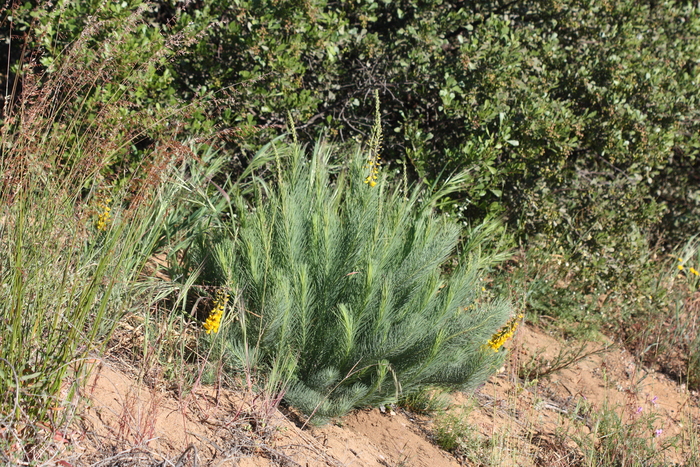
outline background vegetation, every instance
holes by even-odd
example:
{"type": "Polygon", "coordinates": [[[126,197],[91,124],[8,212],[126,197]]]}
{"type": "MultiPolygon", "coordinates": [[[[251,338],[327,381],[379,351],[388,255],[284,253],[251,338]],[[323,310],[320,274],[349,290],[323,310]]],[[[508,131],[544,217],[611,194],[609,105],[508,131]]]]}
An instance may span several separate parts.
{"type": "MultiPolygon", "coordinates": [[[[640,359],[694,385],[698,380],[697,306],[693,297],[697,287],[697,234],[699,230],[700,66],[700,9],[695,2],[562,0],[497,2],[403,1],[292,1],[102,2],[68,1],[7,3],[0,16],[2,111],[2,277],[4,300],[2,348],[17,348],[18,339],[55,337],[66,349],[58,363],[42,360],[41,348],[30,346],[2,361],[2,383],[19,391],[18,380],[37,384],[36,398],[52,398],[60,388],[39,373],[66,378],[68,364],[86,357],[98,336],[80,330],[89,326],[106,339],[119,316],[128,308],[128,286],[156,250],[167,256],[173,283],[148,292],[177,310],[188,310],[193,300],[214,301],[213,287],[233,287],[194,253],[211,239],[204,232],[225,232],[234,239],[246,204],[277,193],[263,187],[282,170],[275,150],[261,158],[258,148],[284,133],[293,134],[295,146],[316,142],[321,134],[338,144],[338,165],[352,152],[343,144],[362,141],[379,151],[374,95],[378,91],[384,172],[392,187],[437,190],[448,174],[461,173],[437,208],[462,226],[461,249],[501,258],[507,238],[514,256],[486,276],[484,301],[513,294],[531,314],[551,316],[567,334],[599,330],[620,336],[640,359]],[[34,325],[19,322],[23,312],[61,308],[54,328],[40,329],[46,315],[33,315],[34,325]],[[87,219],[110,206],[113,223],[104,231],[87,219]],[[60,193],[47,218],[32,214],[51,193],[60,193]],[[53,244],[54,262],[34,255],[42,241],[53,244]],[[131,216],[153,224],[152,232],[134,223],[119,224],[131,216]],[[181,263],[185,252],[200,260],[198,264],[181,263]],[[480,236],[478,225],[494,226],[480,236]],[[46,290],[62,291],[50,300],[46,290]],[[57,289],[50,281],[62,277],[57,289]]],[[[27,402],[22,410],[41,409],[37,402],[27,402]]],[[[17,413],[21,403],[7,399],[17,413]]]]}
{"type": "Polygon", "coordinates": [[[139,9],[143,21],[133,28],[112,28],[94,39],[95,53],[108,54],[109,48],[98,46],[103,37],[120,37],[120,46],[137,62],[145,51],[180,33],[180,44],[143,70],[139,86],[128,86],[129,106],[153,111],[162,105],[208,95],[207,105],[194,110],[184,124],[187,131],[213,131],[231,147],[250,151],[285,130],[289,111],[303,141],[314,141],[322,128],[338,140],[368,137],[372,122],[372,93],[380,90],[387,160],[408,164],[413,178],[431,181],[444,171],[469,170],[461,192],[460,212],[468,221],[503,214],[520,241],[569,255],[584,292],[621,287],[644,269],[647,247],[681,241],[698,231],[696,160],[700,146],[700,124],[697,91],[700,22],[697,7],[688,2],[517,1],[508,3],[423,1],[385,2],[235,2],[207,0],[193,3],[124,1],[103,8],[99,2],[59,2],[51,8],[29,2],[10,10],[14,49],[14,70],[21,65],[22,35],[32,30],[33,63],[48,69],[65,46],[80,36],[88,20],[120,21],[139,9]]]}

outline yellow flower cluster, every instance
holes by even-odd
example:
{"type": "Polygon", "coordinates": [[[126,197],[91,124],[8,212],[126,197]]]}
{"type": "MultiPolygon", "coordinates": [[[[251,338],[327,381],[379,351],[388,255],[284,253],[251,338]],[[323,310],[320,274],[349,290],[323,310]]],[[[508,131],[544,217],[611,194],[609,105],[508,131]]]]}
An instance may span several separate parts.
{"type": "Polygon", "coordinates": [[[368,164],[364,167],[369,169],[369,174],[363,182],[369,184],[370,188],[376,186],[377,182],[381,159],[378,154],[371,155],[368,160],[368,164]]]}
{"type": "Polygon", "coordinates": [[[106,198],[98,202],[98,207],[100,211],[101,211],[99,215],[96,223],[96,227],[98,231],[106,231],[108,226],[112,219],[111,216],[111,209],[109,205],[113,200],[110,198],[106,198]]]}
{"type": "Polygon", "coordinates": [[[217,291],[214,307],[203,325],[203,327],[207,334],[217,333],[220,327],[222,317],[229,298],[228,294],[221,289],[217,291]]]}
{"type": "MultiPolygon", "coordinates": [[[[677,258],[680,263],[677,267],[679,271],[683,271],[685,268],[683,264],[683,258],[678,257],[680,258],[677,258]]],[[[688,270],[690,273],[696,276],[700,276],[700,272],[699,272],[694,268],[689,266],[688,270]]]]}
{"type": "Polygon", "coordinates": [[[498,331],[494,334],[484,347],[492,349],[495,352],[499,350],[514,334],[520,321],[523,317],[523,314],[519,314],[512,318],[498,331]]]}

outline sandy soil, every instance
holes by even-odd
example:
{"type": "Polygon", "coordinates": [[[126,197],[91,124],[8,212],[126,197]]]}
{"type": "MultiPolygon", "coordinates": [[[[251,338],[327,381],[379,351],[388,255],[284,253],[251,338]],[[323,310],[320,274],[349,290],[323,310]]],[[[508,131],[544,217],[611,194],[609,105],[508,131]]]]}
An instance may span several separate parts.
{"type": "MultiPolygon", "coordinates": [[[[695,430],[700,416],[697,395],[663,375],[649,371],[635,364],[633,357],[618,347],[604,343],[587,343],[583,353],[593,353],[564,369],[528,382],[518,377],[529,367],[547,368],[545,361],[556,361],[557,355],[577,347],[572,343],[562,343],[536,328],[523,326],[510,346],[513,350],[507,364],[474,394],[453,394],[451,412],[473,428],[474,456],[456,456],[437,447],[432,441],[436,420],[397,408],[360,410],[323,427],[303,427],[275,408],[274,401],[240,392],[198,387],[180,401],[163,388],[140,384],[114,363],[103,361],[84,390],[85,410],[71,433],[65,433],[65,450],[57,459],[61,467],[149,465],[271,466],[276,465],[325,466],[407,466],[430,467],[478,465],[478,455],[489,457],[481,462],[491,465],[571,465],[579,450],[571,440],[576,436],[591,436],[593,414],[605,407],[613,408],[627,424],[642,416],[652,420],[649,435],[661,445],[689,428],[695,430]],[[532,365],[533,358],[539,359],[539,365],[532,365]]],[[[681,447],[668,450],[668,461],[683,462],[685,453],[681,447]]]]}

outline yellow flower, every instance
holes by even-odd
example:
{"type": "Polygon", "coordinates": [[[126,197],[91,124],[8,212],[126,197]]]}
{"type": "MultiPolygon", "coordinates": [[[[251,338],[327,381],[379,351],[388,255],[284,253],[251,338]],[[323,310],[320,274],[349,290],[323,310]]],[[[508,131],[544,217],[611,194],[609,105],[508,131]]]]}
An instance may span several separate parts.
{"type": "Polygon", "coordinates": [[[485,348],[489,348],[496,352],[513,336],[521,319],[523,318],[523,314],[519,314],[512,318],[498,331],[494,334],[484,347],[485,348]]]}
{"type": "Polygon", "coordinates": [[[381,164],[379,154],[371,154],[368,160],[368,164],[364,167],[369,169],[369,175],[365,178],[364,182],[368,184],[371,188],[372,187],[376,186],[378,178],[379,169],[381,164]]]}
{"type": "Polygon", "coordinates": [[[106,199],[99,201],[97,205],[101,212],[98,217],[96,224],[97,231],[106,231],[108,226],[111,221],[111,209],[109,205],[112,201],[111,197],[106,199]]]}
{"type": "Polygon", "coordinates": [[[684,266],[681,264],[680,264],[677,266],[679,270],[682,270],[680,271],[684,270],[684,266]]]}
{"type": "Polygon", "coordinates": [[[691,273],[697,276],[700,276],[700,274],[697,270],[692,267],[690,267],[689,270],[691,273]]]}
{"type": "Polygon", "coordinates": [[[203,327],[207,334],[216,333],[218,332],[228,299],[228,294],[223,291],[223,289],[219,289],[217,292],[213,308],[203,325],[203,327]]]}

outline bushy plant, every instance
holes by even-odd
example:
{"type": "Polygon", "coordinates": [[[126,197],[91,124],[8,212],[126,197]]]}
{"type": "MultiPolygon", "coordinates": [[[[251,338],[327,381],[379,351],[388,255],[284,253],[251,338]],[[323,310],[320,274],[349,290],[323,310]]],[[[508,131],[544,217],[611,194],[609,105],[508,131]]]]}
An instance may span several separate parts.
{"type": "Polygon", "coordinates": [[[451,411],[440,411],[434,421],[433,436],[436,443],[443,449],[447,451],[456,452],[460,451],[470,457],[476,457],[481,449],[478,431],[468,421],[469,416],[473,409],[472,405],[466,405],[461,407],[455,408],[451,411]]]}
{"type": "Polygon", "coordinates": [[[628,467],[657,466],[672,465],[670,458],[675,443],[673,438],[662,439],[658,437],[664,432],[659,426],[658,417],[653,413],[643,413],[642,408],[631,405],[623,407],[611,407],[608,403],[604,403],[602,408],[591,413],[586,422],[587,428],[584,435],[576,435],[571,438],[580,449],[587,465],[598,465],[628,467]]]}
{"type": "Polygon", "coordinates": [[[206,267],[214,284],[230,289],[235,296],[234,316],[221,328],[228,343],[226,359],[233,369],[262,367],[285,384],[285,400],[319,422],[354,408],[396,402],[401,394],[410,394],[430,386],[453,389],[469,389],[481,383],[501,361],[504,353],[487,346],[490,337],[508,317],[511,307],[503,300],[487,303],[480,298],[482,288],[479,280],[489,262],[497,258],[480,256],[479,245],[455,255],[461,231],[454,221],[434,211],[434,203],[460,186],[460,176],[450,179],[441,189],[427,190],[416,187],[406,190],[377,170],[379,159],[375,149],[358,150],[332,164],[337,148],[320,142],[308,159],[299,146],[275,142],[262,149],[259,158],[272,151],[279,158],[266,175],[257,179],[253,198],[232,194],[235,208],[229,224],[230,234],[213,239],[208,248],[212,260],[206,267]]]}
{"type": "Polygon", "coordinates": [[[655,326],[658,344],[658,349],[649,360],[659,364],[662,370],[680,381],[685,381],[690,388],[696,389],[700,387],[700,328],[699,324],[700,306],[698,287],[700,283],[700,242],[698,236],[693,236],[670,255],[665,263],[666,268],[662,283],[666,288],[670,305],[664,314],[668,315],[661,325],[655,326]]]}
{"type": "MultiPolygon", "coordinates": [[[[148,4],[137,0],[111,5],[63,0],[54,7],[25,4],[11,9],[14,31],[33,29],[43,32],[41,63],[49,67],[62,45],[79,35],[88,14],[108,22],[140,10],[143,20],[142,27],[114,31],[131,55],[163,43],[162,35],[187,30],[187,38],[197,33],[197,41],[182,41],[181,49],[195,53],[165,55],[158,66],[142,71],[148,82],[138,88],[132,99],[150,110],[167,101],[209,94],[214,105],[194,109],[185,127],[211,129],[217,123],[228,143],[251,150],[276,135],[286,124],[288,111],[298,123],[301,138],[312,141],[321,122],[340,138],[369,132],[372,124],[370,96],[376,88],[381,92],[386,133],[386,159],[406,160],[410,176],[434,181],[445,168],[470,171],[461,188],[461,215],[475,223],[490,214],[505,214],[521,239],[539,250],[543,247],[572,258],[579,274],[571,287],[582,294],[626,293],[624,286],[645,271],[647,248],[658,240],[681,240],[700,226],[695,174],[699,147],[697,86],[698,22],[697,6],[679,2],[644,3],[631,0],[602,4],[594,0],[530,1],[505,3],[401,0],[397,2],[268,2],[207,0],[182,4],[163,0],[148,4]]],[[[558,297],[553,308],[567,305],[558,297]]]]}

